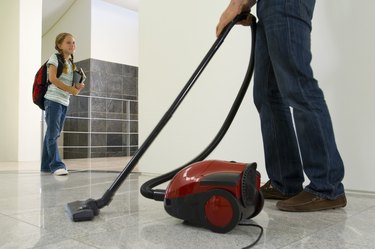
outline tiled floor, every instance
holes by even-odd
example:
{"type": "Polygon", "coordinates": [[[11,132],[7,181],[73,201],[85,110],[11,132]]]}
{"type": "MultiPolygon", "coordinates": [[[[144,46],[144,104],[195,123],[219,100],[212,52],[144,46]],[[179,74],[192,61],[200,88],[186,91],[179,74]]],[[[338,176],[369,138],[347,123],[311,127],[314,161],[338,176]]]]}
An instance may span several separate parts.
{"type": "MultiPolygon", "coordinates": [[[[73,172],[67,177],[57,177],[32,170],[35,165],[20,163],[0,163],[0,248],[129,248],[133,249],[154,248],[162,249],[169,248],[205,248],[242,248],[255,241],[260,229],[253,227],[239,226],[227,234],[217,234],[203,229],[185,225],[179,220],[169,216],[163,209],[163,203],[143,198],[139,193],[139,186],[152,176],[134,172],[123,184],[110,205],[102,209],[100,214],[92,221],[75,223],[70,220],[64,210],[64,205],[69,202],[101,197],[116,177],[117,173],[91,172],[73,172]]],[[[278,211],[275,207],[275,201],[266,201],[264,210],[251,221],[264,227],[264,233],[260,241],[254,248],[375,248],[375,195],[367,194],[347,193],[348,205],[345,209],[341,209],[312,213],[289,213],[278,211]]],[[[84,168],[95,164],[96,160],[84,161],[69,162],[84,168]]],[[[110,162],[109,169],[115,169],[114,164],[110,162]]],[[[97,160],[103,166],[103,161],[97,160]]]]}

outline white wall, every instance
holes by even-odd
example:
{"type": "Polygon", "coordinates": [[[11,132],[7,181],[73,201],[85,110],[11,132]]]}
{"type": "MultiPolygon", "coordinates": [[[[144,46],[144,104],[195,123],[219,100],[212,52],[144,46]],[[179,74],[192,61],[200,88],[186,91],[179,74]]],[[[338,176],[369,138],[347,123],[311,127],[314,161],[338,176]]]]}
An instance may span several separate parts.
{"type": "Polygon", "coordinates": [[[42,61],[47,60],[51,54],[56,52],[54,48],[55,38],[60,32],[68,32],[73,34],[76,38],[77,48],[75,55],[75,61],[91,58],[112,62],[138,66],[138,13],[100,0],[81,0],[75,2],[73,5],[61,19],[48,33],[43,36],[43,42],[42,61]]]}
{"type": "Polygon", "coordinates": [[[375,0],[363,0],[359,1],[351,0],[331,0],[329,1],[317,1],[314,19],[313,36],[313,66],[317,77],[325,93],[333,121],[337,142],[346,167],[345,183],[347,188],[360,190],[375,191],[375,182],[372,177],[375,172],[373,165],[375,160],[374,150],[375,146],[375,113],[373,107],[375,103],[375,99],[372,94],[375,90],[374,81],[374,65],[375,51],[374,47],[375,41],[375,30],[373,26],[375,19],[373,12],[375,8],[375,0]]]}
{"type": "MultiPolygon", "coordinates": [[[[369,26],[375,18],[372,12],[375,6],[375,0],[362,0],[360,4],[353,0],[331,0],[329,1],[317,1],[313,24],[312,43],[314,73],[325,93],[331,113],[338,146],[346,166],[346,175],[344,183],[348,189],[375,191],[375,182],[371,179],[375,172],[373,166],[374,158],[375,119],[372,107],[375,101],[371,95],[375,88],[373,84],[373,68],[375,30],[369,26]]],[[[221,13],[228,4],[228,0],[210,1],[191,0],[187,1],[160,0],[156,1],[141,1],[140,10],[140,64],[139,85],[140,139],[144,140],[180,91],[215,39],[214,30],[221,13]]],[[[144,156],[140,162],[140,170],[148,172],[161,173],[170,171],[193,157],[207,145],[221,124],[242,80],[248,56],[250,38],[245,27],[234,27],[224,44],[190,94],[167,126],[144,156]]],[[[256,161],[264,182],[267,178],[265,171],[258,116],[252,103],[252,92],[250,88],[244,103],[229,132],[211,158],[249,162],[256,161]]]]}
{"type": "Polygon", "coordinates": [[[19,81],[20,85],[19,92],[19,122],[18,126],[19,130],[18,145],[18,161],[39,161],[41,153],[41,148],[38,146],[41,139],[41,131],[40,126],[41,112],[39,108],[31,102],[32,83],[36,72],[40,65],[41,51],[41,33],[42,0],[21,0],[20,13],[20,42],[19,73],[20,77],[19,81]]]}
{"type": "Polygon", "coordinates": [[[91,41],[91,58],[112,62],[135,66],[138,66],[138,13],[134,11],[116,6],[100,0],[92,0],[92,18],[91,41]]]}
{"type": "Polygon", "coordinates": [[[1,117],[0,128],[0,159],[3,161],[8,161],[17,160],[18,154],[17,155],[18,139],[18,105],[19,75],[19,33],[17,32],[13,32],[13,30],[18,30],[20,25],[19,16],[20,1],[8,1],[0,1],[0,14],[1,18],[0,27],[2,34],[6,34],[6,39],[2,39],[0,50],[2,57],[8,59],[0,61],[0,72],[2,76],[2,82],[1,84],[3,93],[10,93],[8,94],[2,94],[0,101],[1,106],[0,113],[1,117]]]}
{"type": "Polygon", "coordinates": [[[91,23],[92,25],[91,16],[91,0],[80,0],[76,1],[66,13],[53,28],[50,29],[48,33],[43,36],[42,43],[42,62],[46,61],[52,54],[57,52],[54,47],[55,47],[55,39],[58,34],[64,32],[72,33],[76,40],[77,47],[74,60],[79,61],[90,58],[91,52],[91,23]]]}
{"type": "MultiPolygon", "coordinates": [[[[228,1],[201,1],[197,0],[185,1],[161,0],[159,1],[141,1],[140,12],[140,60],[139,91],[140,135],[143,140],[170,105],[216,39],[215,34],[215,28],[220,14],[226,5],[228,1]]],[[[171,170],[196,156],[213,138],[225,118],[242,82],[248,63],[250,52],[250,28],[239,26],[233,29],[222,46],[177,112],[140,162],[141,171],[162,173],[171,170]]],[[[264,163],[258,115],[252,102],[252,91],[250,88],[242,106],[232,126],[223,141],[213,153],[210,158],[248,162],[258,161],[261,170],[264,163]]]]}
{"type": "Polygon", "coordinates": [[[0,99],[1,109],[0,138],[0,161],[31,161],[38,160],[40,156],[40,148],[35,146],[35,141],[40,141],[40,130],[39,128],[40,112],[36,106],[32,104],[31,95],[32,84],[35,73],[40,64],[40,50],[41,44],[40,40],[41,32],[41,12],[42,4],[41,0],[22,0],[18,1],[0,1],[0,15],[2,19],[0,26],[1,34],[6,34],[3,38],[1,44],[0,52],[5,59],[0,62],[1,73],[2,77],[2,96],[0,99]]]}

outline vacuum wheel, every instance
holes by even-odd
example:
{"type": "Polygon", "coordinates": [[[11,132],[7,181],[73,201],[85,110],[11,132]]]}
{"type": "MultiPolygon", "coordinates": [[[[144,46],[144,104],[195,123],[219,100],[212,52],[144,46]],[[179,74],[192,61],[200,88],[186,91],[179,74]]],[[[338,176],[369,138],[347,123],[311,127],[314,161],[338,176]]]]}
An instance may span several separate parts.
{"type": "Polygon", "coordinates": [[[230,231],[238,224],[240,217],[240,208],[237,200],[230,192],[220,189],[215,189],[207,192],[204,197],[201,203],[200,208],[200,212],[202,224],[207,228],[214,232],[221,233],[226,233],[230,231]]]}

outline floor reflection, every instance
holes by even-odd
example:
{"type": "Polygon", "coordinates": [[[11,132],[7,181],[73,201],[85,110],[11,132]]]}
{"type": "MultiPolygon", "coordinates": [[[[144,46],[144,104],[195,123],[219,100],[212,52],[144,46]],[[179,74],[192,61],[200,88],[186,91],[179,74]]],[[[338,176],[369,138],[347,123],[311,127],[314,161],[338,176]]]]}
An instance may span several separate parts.
{"type": "MultiPolygon", "coordinates": [[[[82,161],[81,167],[64,178],[34,171],[0,170],[0,248],[164,248],[221,248],[243,248],[256,239],[259,232],[258,228],[238,226],[227,234],[217,234],[202,228],[186,225],[182,221],[168,215],[164,210],[163,203],[147,199],[140,195],[139,187],[152,176],[133,172],[120,187],[109,206],[104,207],[91,222],[71,222],[63,206],[69,202],[91,198],[100,198],[111,185],[118,175],[108,169],[104,171],[87,171],[84,166],[90,163],[82,161]]],[[[255,248],[372,248],[375,231],[375,196],[370,194],[347,193],[348,203],[347,208],[313,213],[289,213],[276,210],[275,201],[266,201],[263,211],[251,221],[264,227],[263,236],[255,248]]]]}

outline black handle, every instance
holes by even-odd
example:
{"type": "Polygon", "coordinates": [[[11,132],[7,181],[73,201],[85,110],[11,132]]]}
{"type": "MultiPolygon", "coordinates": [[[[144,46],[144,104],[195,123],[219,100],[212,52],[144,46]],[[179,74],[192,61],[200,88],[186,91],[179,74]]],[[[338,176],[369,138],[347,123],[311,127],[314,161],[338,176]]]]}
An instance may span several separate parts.
{"type": "Polygon", "coordinates": [[[110,203],[115,193],[124,181],[134,168],[140,159],[170,119],[183,100],[186,96],[209,62],[223,42],[226,37],[231,29],[236,23],[245,19],[249,17],[250,13],[241,13],[233,19],[233,21],[228,24],[220,35],[216,40],[206,55],[186,84],[172,104],[167,111],[163,116],[156,126],[135,153],[131,159],[115,180],[110,187],[104,194],[101,199],[96,200],[97,206],[99,209],[110,203]]]}

